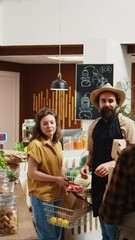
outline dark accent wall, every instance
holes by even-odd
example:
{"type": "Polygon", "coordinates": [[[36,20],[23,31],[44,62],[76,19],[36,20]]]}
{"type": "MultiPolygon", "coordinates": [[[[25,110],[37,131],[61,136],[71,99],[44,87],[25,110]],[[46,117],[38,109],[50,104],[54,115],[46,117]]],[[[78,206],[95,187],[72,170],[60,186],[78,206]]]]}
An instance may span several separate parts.
{"type": "MultiPolygon", "coordinates": [[[[21,129],[24,119],[34,118],[35,114],[33,110],[33,93],[37,94],[42,91],[44,92],[46,89],[50,89],[51,83],[51,82],[57,78],[58,70],[58,64],[23,64],[4,62],[0,62],[0,70],[6,71],[19,72],[20,74],[20,132],[20,140],[21,138],[21,129]]],[[[72,90],[72,95],[74,95],[75,89],[75,83],[76,65],[74,64],[62,64],[61,69],[62,75],[64,80],[67,81],[69,86],[71,86],[72,90]]],[[[80,128],[81,126],[81,121],[77,121],[75,126],[72,125],[71,128],[80,128]]],[[[51,90],[49,90],[49,94],[51,95],[51,90]]]]}
{"type": "Polygon", "coordinates": [[[132,78],[131,76],[132,80],[131,85],[132,86],[131,93],[131,107],[134,113],[135,113],[135,63],[132,63],[132,78]]]}

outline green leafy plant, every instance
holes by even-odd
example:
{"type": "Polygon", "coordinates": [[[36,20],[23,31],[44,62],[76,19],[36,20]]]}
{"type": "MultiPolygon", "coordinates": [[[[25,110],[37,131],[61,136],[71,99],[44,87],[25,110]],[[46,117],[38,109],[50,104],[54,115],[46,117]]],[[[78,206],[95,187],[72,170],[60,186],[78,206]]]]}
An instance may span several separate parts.
{"type": "Polygon", "coordinates": [[[0,156],[3,157],[4,157],[4,151],[2,150],[0,150],[0,156]]]}
{"type": "Polygon", "coordinates": [[[133,120],[135,121],[135,114],[132,110],[128,111],[127,110],[126,108],[128,107],[125,105],[123,106],[121,106],[119,110],[119,112],[123,114],[124,116],[128,117],[133,120]]]}
{"type": "MultiPolygon", "coordinates": [[[[130,108],[128,104],[125,104],[121,106],[120,107],[118,112],[123,114],[125,116],[130,118],[131,119],[135,121],[135,114],[133,110],[131,109],[130,108]]],[[[134,84],[133,86],[129,85],[131,84],[126,80],[124,84],[122,86],[123,89],[126,94],[126,99],[130,101],[132,100],[127,97],[128,95],[128,90],[132,88],[132,89],[135,88],[134,84]]],[[[133,100],[133,104],[135,100],[133,98],[132,102],[133,100]]]]}
{"type": "Polygon", "coordinates": [[[24,147],[25,147],[23,140],[20,142],[16,142],[14,147],[13,150],[18,151],[24,151],[24,147]]]}
{"type": "Polygon", "coordinates": [[[7,170],[8,168],[7,163],[4,157],[4,151],[2,150],[0,150],[0,168],[7,170]]]}
{"type": "Polygon", "coordinates": [[[7,174],[7,179],[8,177],[9,181],[17,181],[19,177],[19,173],[12,170],[10,170],[9,166],[8,166],[6,161],[4,157],[4,151],[2,150],[0,150],[0,168],[1,168],[5,170],[6,170],[7,174]]]}

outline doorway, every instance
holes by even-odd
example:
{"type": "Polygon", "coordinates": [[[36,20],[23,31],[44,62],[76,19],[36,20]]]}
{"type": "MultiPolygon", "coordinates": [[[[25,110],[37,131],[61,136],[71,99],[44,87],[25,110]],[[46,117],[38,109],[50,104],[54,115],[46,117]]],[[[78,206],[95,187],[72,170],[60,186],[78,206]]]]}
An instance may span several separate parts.
{"type": "Polygon", "coordinates": [[[15,142],[18,142],[19,140],[19,94],[20,78],[20,74],[15,72],[0,71],[0,133],[6,133],[7,135],[7,141],[3,143],[3,148],[6,149],[13,149],[15,142]]]}

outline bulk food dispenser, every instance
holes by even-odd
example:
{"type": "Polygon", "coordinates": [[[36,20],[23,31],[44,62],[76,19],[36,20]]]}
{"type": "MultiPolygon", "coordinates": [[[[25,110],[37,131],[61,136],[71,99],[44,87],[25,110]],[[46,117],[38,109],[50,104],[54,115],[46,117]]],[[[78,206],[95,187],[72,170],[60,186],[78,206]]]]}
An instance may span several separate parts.
{"type": "Polygon", "coordinates": [[[24,119],[24,123],[22,125],[22,139],[24,143],[25,146],[27,146],[30,140],[31,136],[31,132],[32,128],[35,124],[35,123],[34,119],[24,119]]]}

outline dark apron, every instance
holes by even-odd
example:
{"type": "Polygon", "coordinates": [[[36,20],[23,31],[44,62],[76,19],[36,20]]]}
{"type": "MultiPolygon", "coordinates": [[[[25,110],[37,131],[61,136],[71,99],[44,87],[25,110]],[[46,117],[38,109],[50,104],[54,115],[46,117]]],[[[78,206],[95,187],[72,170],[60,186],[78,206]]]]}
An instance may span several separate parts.
{"type": "Polygon", "coordinates": [[[115,115],[113,118],[106,123],[102,118],[99,120],[94,129],[93,132],[92,136],[94,144],[93,154],[92,161],[92,197],[93,213],[94,217],[98,216],[99,214],[99,209],[102,201],[103,195],[105,191],[106,185],[108,181],[108,176],[102,178],[95,175],[94,172],[95,170],[100,164],[111,161],[112,159],[111,155],[113,139],[123,139],[122,132],[121,134],[120,126],[118,118],[118,115],[115,115]]]}

